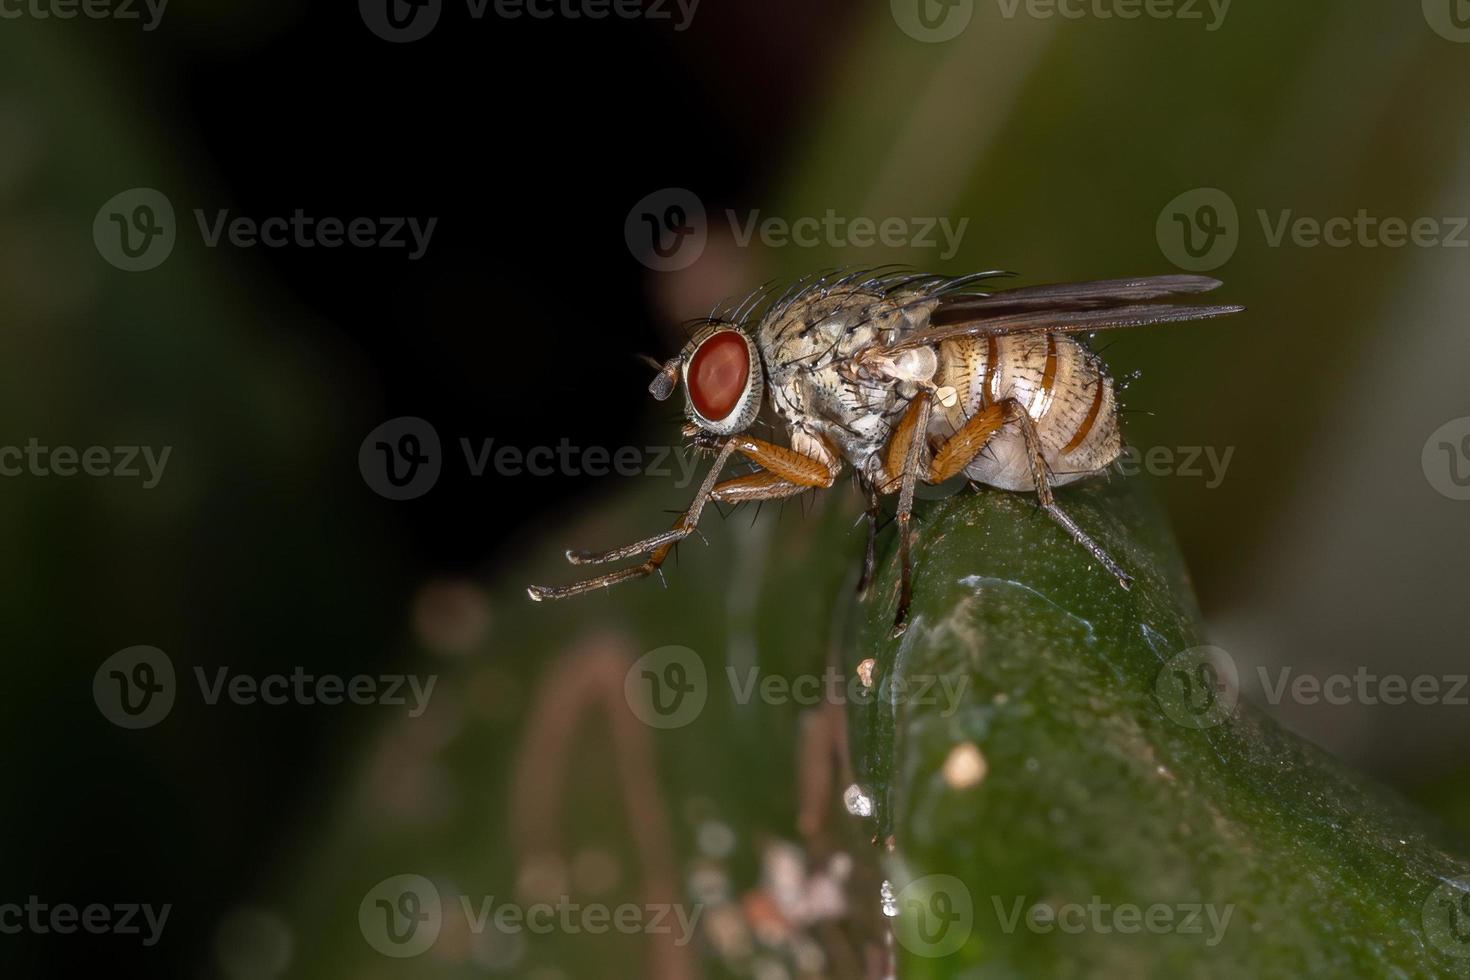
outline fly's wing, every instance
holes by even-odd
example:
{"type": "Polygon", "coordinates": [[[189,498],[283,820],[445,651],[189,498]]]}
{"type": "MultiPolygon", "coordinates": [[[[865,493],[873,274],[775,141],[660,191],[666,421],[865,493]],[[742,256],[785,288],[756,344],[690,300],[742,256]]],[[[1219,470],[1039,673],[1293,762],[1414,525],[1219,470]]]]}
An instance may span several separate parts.
{"type": "Polygon", "coordinates": [[[944,297],[924,328],[909,334],[883,352],[890,353],[926,346],[957,337],[982,337],[1014,334],[1086,332],[1219,317],[1243,311],[1240,305],[1198,305],[1168,301],[1175,297],[1203,294],[1222,285],[1208,276],[1170,275],[1142,278],[1025,287],[982,295],[955,293],[944,297]]]}

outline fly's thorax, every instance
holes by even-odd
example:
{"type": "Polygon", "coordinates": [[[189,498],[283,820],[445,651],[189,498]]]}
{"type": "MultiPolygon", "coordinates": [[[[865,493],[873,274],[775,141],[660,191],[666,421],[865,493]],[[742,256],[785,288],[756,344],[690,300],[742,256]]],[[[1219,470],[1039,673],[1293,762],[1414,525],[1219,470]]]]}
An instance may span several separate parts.
{"type": "Polygon", "coordinates": [[[924,324],[939,301],[907,293],[887,296],[855,286],[841,286],[800,295],[789,303],[780,304],[765,316],[755,334],[773,379],[819,368],[849,358],[870,347],[886,345],[924,324]]]}
{"type": "MultiPolygon", "coordinates": [[[[861,467],[868,457],[882,449],[915,387],[912,383],[870,376],[854,369],[854,360],[862,352],[888,345],[925,323],[938,301],[913,294],[884,295],[855,286],[837,286],[824,290],[816,289],[776,308],[763,319],[757,333],[766,365],[773,407],[794,427],[823,434],[853,464],[861,467]]],[[[902,358],[901,369],[918,378],[932,376],[936,364],[932,352],[918,351],[902,358]]]]}

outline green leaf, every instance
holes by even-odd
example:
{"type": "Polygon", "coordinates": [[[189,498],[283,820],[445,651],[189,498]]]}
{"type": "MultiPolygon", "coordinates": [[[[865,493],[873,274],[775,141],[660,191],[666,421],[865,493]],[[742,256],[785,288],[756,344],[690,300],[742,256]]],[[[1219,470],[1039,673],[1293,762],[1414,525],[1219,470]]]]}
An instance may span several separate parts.
{"type": "Polygon", "coordinates": [[[900,642],[887,639],[892,602],[867,610],[864,646],[875,654],[886,697],[854,714],[859,771],[879,801],[879,836],[894,838],[887,863],[896,902],[905,976],[1418,976],[1464,972],[1470,963],[1470,865],[1429,820],[1238,699],[1229,653],[1204,646],[1186,579],[1163,521],[1130,480],[1059,492],[1059,502],[1137,577],[1125,593],[1024,496],[994,492],[954,497],[929,507],[916,542],[915,620],[900,642]]]}
{"type": "MultiPolygon", "coordinates": [[[[1206,669],[1193,601],[1167,527],[1136,481],[1095,481],[1059,492],[1059,502],[1136,576],[1126,593],[1024,495],[985,491],[920,502],[912,626],[898,642],[888,637],[897,592],[892,532],[874,597],[861,605],[850,595],[863,542],[850,528],[857,500],[838,489],[809,513],[705,523],[711,547],[687,549],[664,591],[652,581],[549,607],[524,601],[520,574],[490,591],[494,622],[483,648],[466,658],[421,665],[442,675],[428,711],[385,727],[308,865],[281,883],[305,937],[300,976],[465,977],[489,967],[516,976],[749,976],[760,962],[796,965],[798,948],[818,949],[827,975],[847,976],[891,948],[901,977],[1204,976],[1451,976],[1470,964],[1469,863],[1425,816],[1261,716],[1206,669]],[[474,920],[479,911],[548,901],[584,907],[673,902],[695,920],[690,940],[559,926],[545,935],[474,920]],[[775,892],[773,865],[819,876],[847,856],[837,918],[797,925],[772,946],[758,940],[757,924],[775,892]],[[393,958],[372,900],[399,875],[422,875],[440,899],[437,937],[416,957],[393,958]],[[699,683],[695,708],[657,717],[641,700],[643,671],[675,684],[699,683]],[[839,682],[814,699],[797,684],[829,675],[839,682]],[[855,680],[865,659],[873,658],[871,693],[855,680]]],[[[566,578],[557,547],[610,544],[685,492],[662,488],[630,497],[542,546],[537,582],[566,578]]]]}

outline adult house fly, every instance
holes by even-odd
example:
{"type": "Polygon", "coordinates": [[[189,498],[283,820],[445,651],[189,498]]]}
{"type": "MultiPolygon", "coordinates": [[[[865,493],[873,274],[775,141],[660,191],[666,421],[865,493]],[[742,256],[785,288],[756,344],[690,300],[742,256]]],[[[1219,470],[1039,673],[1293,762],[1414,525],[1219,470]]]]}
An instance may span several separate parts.
{"type": "Polygon", "coordinates": [[[801,279],[779,294],[766,286],[706,317],[681,352],[663,364],[649,389],[662,402],[683,382],[688,420],[682,431],[715,457],[689,508],[667,531],[606,552],[567,551],[571,564],[591,565],[641,557],[640,563],[560,587],[529,586],[532,600],[561,599],[647,575],[658,569],[676,543],[693,534],[706,504],[775,500],[831,486],[845,464],[852,467],[868,500],[868,539],[860,590],[872,579],[880,496],[896,494],[901,578],[894,633],[905,629],[911,592],[910,525],[916,483],[938,484],[962,473],[972,482],[1011,491],[1035,491],[1041,507],[1127,589],[1131,576],[1056,504],[1052,489],[1101,472],[1122,452],[1115,387],[1101,360],[1071,334],[1217,317],[1242,311],[1238,305],[1206,305],[1187,301],[1221,285],[1204,276],[1175,275],[990,290],[981,288],[999,271],[952,277],[878,270],[821,273],[801,279]],[[787,426],[789,447],[748,435],[766,400],[787,426]],[[735,453],[757,464],[754,472],[719,482],[720,473],[735,453]]]}

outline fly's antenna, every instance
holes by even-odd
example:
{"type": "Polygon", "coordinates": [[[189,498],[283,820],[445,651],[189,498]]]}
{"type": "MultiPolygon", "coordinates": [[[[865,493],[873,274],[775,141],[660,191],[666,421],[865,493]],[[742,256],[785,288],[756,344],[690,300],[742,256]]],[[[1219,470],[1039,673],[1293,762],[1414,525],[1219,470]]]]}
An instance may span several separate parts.
{"type": "Polygon", "coordinates": [[[661,363],[651,356],[644,354],[638,354],[636,358],[652,367],[658,372],[649,386],[649,392],[659,402],[665,401],[672,393],[678,382],[682,356],[677,356],[665,362],[661,363]]]}

